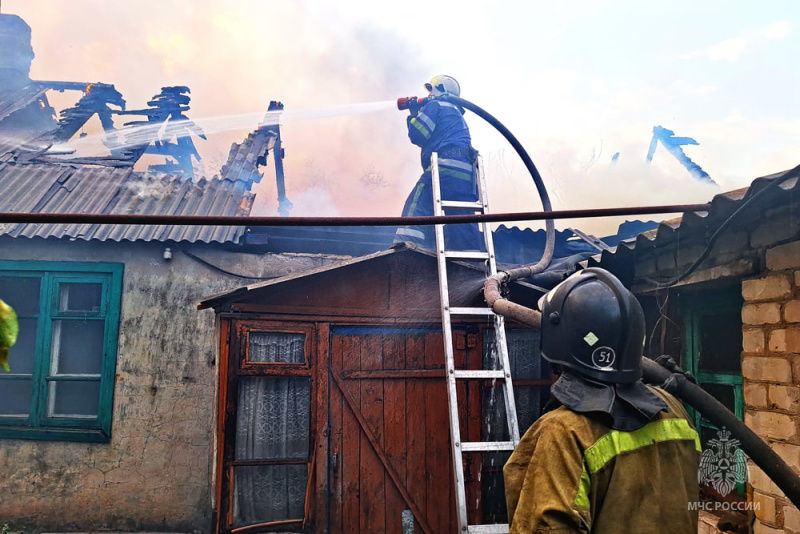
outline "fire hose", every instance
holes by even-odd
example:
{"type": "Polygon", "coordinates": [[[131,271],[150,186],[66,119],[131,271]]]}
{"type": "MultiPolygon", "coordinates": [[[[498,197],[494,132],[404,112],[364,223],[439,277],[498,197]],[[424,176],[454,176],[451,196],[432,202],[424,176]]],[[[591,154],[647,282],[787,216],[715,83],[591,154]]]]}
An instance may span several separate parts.
{"type": "MultiPolygon", "coordinates": [[[[800,508],[800,478],[784,460],[759,436],[748,427],[715,398],[689,379],[681,372],[676,372],[648,358],[642,358],[643,381],[661,387],[692,407],[719,428],[726,428],[738,440],[742,450],[778,487],[795,506],[800,508]]],[[[541,313],[510,301],[503,296],[503,288],[511,281],[537,274],[545,270],[549,265],[553,257],[555,236],[553,219],[546,219],[546,243],[542,258],[535,264],[501,272],[487,279],[484,286],[484,297],[489,307],[497,314],[512,319],[531,328],[541,330],[541,313]]],[[[452,102],[475,113],[495,127],[512,145],[523,161],[535,183],[545,212],[552,211],[550,200],[542,179],[532,160],[519,142],[504,125],[481,108],[461,98],[450,95],[444,95],[437,98],[452,102]]],[[[398,100],[398,109],[419,109],[429,100],[409,97],[398,100]]]]}
{"type": "Polygon", "coordinates": [[[715,398],[688,379],[684,374],[671,372],[649,358],[642,358],[643,381],[660,386],[694,408],[719,428],[727,428],[739,441],[740,447],[750,458],[784,493],[795,506],[800,508],[800,478],[791,468],[773,449],[715,398]]]}
{"type": "MultiPolygon", "coordinates": [[[[498,120],[480,107],[464,99],[453,95],[445,94],[436,98],[453,103],[471,111],[489,123],[507,139],[520,157],[534,181],[541,200],[544,212],[553,211],[549,196],[541,176],[532,160],[525,149],[512,133],[498,120]]],[[[543,271],[549,266],[553,256],[555,245],[555,234],[554,221],[546,218],[545,222],[546,232],[545,247],[541,259],[536,264],[522,267],[498,273],[487,280],[486,285],[490,285],[497,289],[496,294],[500,297],[499,286],[510,281],[534,275],[543,271]]],[[[398,109],[416,111],[426,104],[432,97],[420,98],[413,96],[398,99],[397,103],[398,109]]],[[[489,303],[490,307],[494,309],[493,303],[489,303]]]]}
{"type": "MultiPolygon", "coordinates": [[[[554,253],[555,243],[555,231],[553,219],[546,219],[546,234],[545,247],[541,259],[535,264],[500,272],[488,278],[484,286],[484,297],[489,307],[497,314],[504,315],[516,314],[520,316],[528,316],[530,312],[539,313],[504,299],[500,288],[506,286],[508,282],[537,274],[545,270],[550,264],[554,253]]],[[[552,212],[552,207],[547,190],[541,176],[532,160],[525,149],[512,133],[498,120],[480,107],[462,98],[446,94],[436,98],[454,103],[473,112],[485,120],[501,133],[509,142],[519,155],[534,181],[541,200],[544,212],[552,212]]],[[[413,112],[418,110],[430,101],[432,97],[423,98],[413,97],[398,98],[397,105],[399,110],[409,110],[413,112]]]]}
{"type": "MultiPolygon", "coordinates": [[[[800,477],[792,469],[766,442],[748,427],[715,398],[691,381],[681,372],[673,372],[649,358],[642,357],[643,382],[661,387],[695,409],[719,428],[726,428],[740,443],[740,447],[747,455],[778,487],[795,506],[800,508],[800,477]]],[[[541,330],[541,312],[516,304],[510,303],[497,310],[498,314],[516,321],[533,329],[541,330]]]]}

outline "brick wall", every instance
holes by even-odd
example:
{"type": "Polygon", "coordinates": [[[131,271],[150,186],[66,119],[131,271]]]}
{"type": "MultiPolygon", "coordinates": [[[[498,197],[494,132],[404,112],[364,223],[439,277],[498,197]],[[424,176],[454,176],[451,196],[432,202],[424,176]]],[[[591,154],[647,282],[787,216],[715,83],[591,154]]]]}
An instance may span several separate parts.
{"type": "MultiPolygon", "coordinates": [[[[742,294],[745,302],[742,309],[743,337],[742,373],[744,381],[745,423],[768,442],[779,455],[796,471],[800,472],[800,434],[797,427],[800,422],[800,240],[765,248],[764,256],[766,269],[757,276],[742,281],[742,294]]],[[[749,471],[753,502],[757,504],[754,534],[781,532],[800,534],[800,513],[774,484],[751,461],[749,471]]],[[[765,240],[769,237],[785,237],[788,232],[797,232],[797,226],[787,223],[768,232],[762,229],[754,230],[750,240],[765,240]]]]}
{"type": "MultiPolygon", "coordinates": [[[[767,203],[734,220],[712,249],[711,253],[692,274],[673,287],[696,288],[710,287],[718,280],[740,281],[744,302],[741,313],[743,328],[742,374],[746,424],[767,442],[795,471],[800,472],[800,332],[800,229],[797,205],[790,200],[788,204],[767,203]]],[[[662,228],[653,248],[637,247],[633,292],[646,294],[653,289],[647,277],[666,278],[682,273],[704,250],[710,231],[681,224],[681,229],[672,236],[662,228]]],[[[800,534],[800,513],[769,478],[751,462],[749,466],[748,493],[757,509],[752,531],[757,534],[776,533],[800,534]]],[[[715,532],[713,515],[709,515],[701,522],[700,533],[715,532]]]]}

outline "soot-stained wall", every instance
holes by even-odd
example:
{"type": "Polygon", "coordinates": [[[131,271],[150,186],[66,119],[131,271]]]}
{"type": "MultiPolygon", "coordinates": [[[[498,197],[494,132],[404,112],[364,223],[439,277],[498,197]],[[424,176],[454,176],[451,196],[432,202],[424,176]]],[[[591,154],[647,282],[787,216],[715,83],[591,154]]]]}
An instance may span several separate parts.
{"type": "Polygon", "coordinates": [[[302,271],[334,260],[316,255],[255,255],[226,252],[211,247],[170,245],[174,257],[168,261],[163,258],[165,244],[43,241],[2,237],[0,241],[0,260],[107,262],[124,263],[123,286],[111,441],[105,444],[0,439],[0,525],[7,523],[13,530],[94,530],[207,531],[211,528],[213,455],[215,419],[216,339],[214,311],[195,309],[202,297],[252,282],[215,271],[180,253],[183,248],[229,271],[256,276],[273,276],[302,271]]]}

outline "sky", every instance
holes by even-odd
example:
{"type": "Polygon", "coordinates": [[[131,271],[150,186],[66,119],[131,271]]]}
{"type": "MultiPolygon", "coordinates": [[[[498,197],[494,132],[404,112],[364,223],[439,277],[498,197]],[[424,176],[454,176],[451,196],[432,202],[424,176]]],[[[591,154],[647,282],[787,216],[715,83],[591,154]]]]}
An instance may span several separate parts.
{"type": "MultiPolygon", "coordinates": [[[[231,143],[241,141],[257,124],[271,99],[283,102],[287,112],[281,124],[287,192],[295,216],[399,216],[406,197],[420,175],[419,150],[408,141],[404,113],[394,107],[398,96],[424,96],[423,84],[436,74],[449,74],[459,80],[463,97],[495,117],[520,141],[541,173],[556,210],[707,202],[716,193],[746,187],[754,178],[795,167],[800,161],[800,104],[796,60],[800,55],[800,3],[789,1],[720,0],[655,2],[596,0],[435,1],[393,4],[371,0],[288,0],[139,0],[131,3],[94,0],[1,0],[0,12],[20,15],[32,28],[33,79],[113,83],[132,108],[141,107],[164,86],[189,85],[193,108],[186,114],[200,125],[229,125],[197,142],[206,175],[213,176],[225,160],[231,143]],[[699,182],[660,146],[650,164],[645,160],[654,125],[698,141],[684,150],[715,182],[699,182]]],[[[541,207],[533,181],[509,143],[480,117],[468,111],[465,116],[485,164],[492,213],[539,211],[541,207]]],[[[255,215],[277,215],[274,169],[270,165],[257,189],[255,215]]],[[[559,221],[556,227],[576,226],[600,236],[614,233],[619,219],[559,221]]]]}

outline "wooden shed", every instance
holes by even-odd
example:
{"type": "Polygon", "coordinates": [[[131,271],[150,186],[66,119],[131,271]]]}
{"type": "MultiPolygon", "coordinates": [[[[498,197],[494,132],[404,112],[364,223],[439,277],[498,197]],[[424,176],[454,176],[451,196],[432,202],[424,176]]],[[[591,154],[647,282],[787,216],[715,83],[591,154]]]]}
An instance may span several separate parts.
{"type": "MultiPolygon", "coordinates": [[[[218,532],[252,532],[265,531],[357,534],[402,533],[402,519],[414,518],[414,533],[457,533],[436,258],[432,253],[402,243],[388,250],[290,276],[248,286],[205,298],[198,307],[215,309],[219,327],[219,375],[215,513],[218,532]]],[[[509,325],[509,349],[522,431],[538,417],[549,390],[550,373],[538,355],[538,332],[509,325]]],[[[501,470],[508,453],[466,454],[465,467],[470,523],[505,523],[505,501],[501,470]]],[[[461,435],[471,441],[504,439],[502,388],[492,382],[459,385],[461,435]]],[[[493,325],[489,319],[461,321],[453,327],[456,360],[466,368],[480,368],[494,359],[493,325]]],[[[482,297],[484,270],[455,262],[448,267],[452,306],[485,306],[482,297]]],[[[531,307],[542,293],[531,285],[515,284],[510,289],[513,301],[531,307]]]]}

